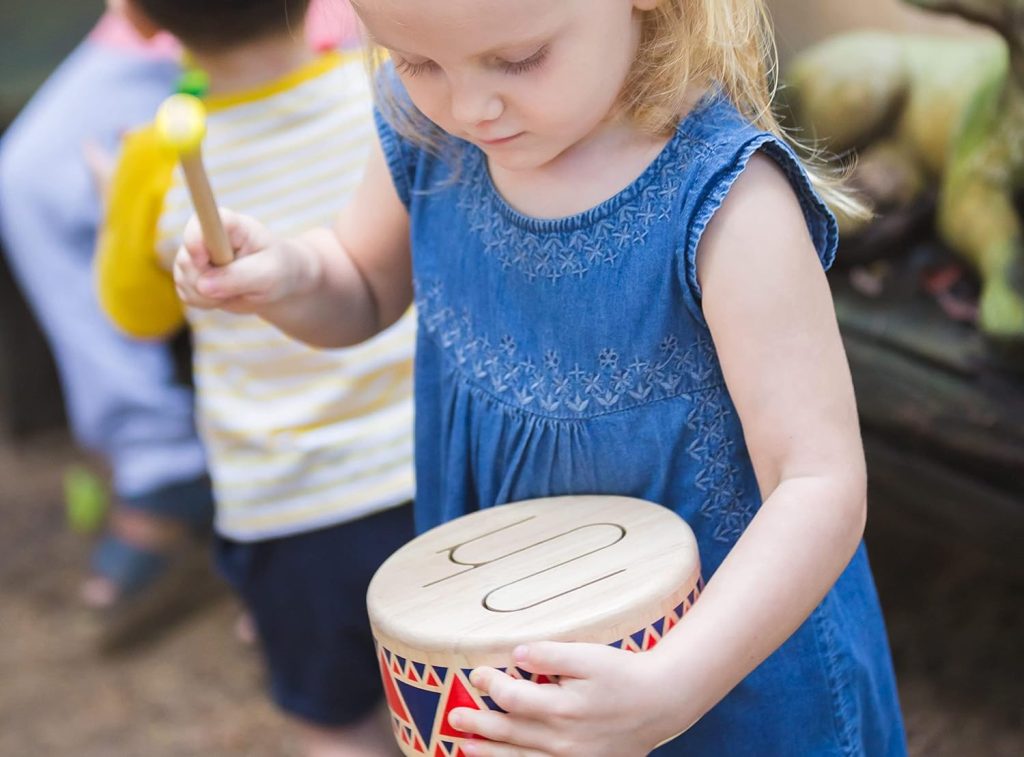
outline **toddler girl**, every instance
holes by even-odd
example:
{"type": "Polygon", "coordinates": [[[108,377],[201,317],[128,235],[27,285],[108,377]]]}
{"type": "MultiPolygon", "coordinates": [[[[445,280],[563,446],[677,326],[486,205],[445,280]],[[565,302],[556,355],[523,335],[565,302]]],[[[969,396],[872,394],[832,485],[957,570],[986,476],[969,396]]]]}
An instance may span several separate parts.
{"type": "Polygon", "coordinates": [[[514,649],[516,666],[560,678],[556,686],[515,679],[493,669],[475,670],[472,681],[505,711],[455,709],[452,727],[484,737],[461,746],[465,755],[644,755],[682,732],[657,755],[900,755],[906,751],[884,627],[861,538],[865,515],[865,470],[852,388],[824,273],[836,252],[837,226],[825,202],[850,205],[836,186],[801,165],[770,114],[769,37],[760,0],[358,0],[354,4],[373,43],[391,59],[377,74],[379,144],[357,193],[334,226],[282,241],[251,219],[225,214],[240,260],[214,271],[193,222],[175,264],[179,293],[192,306],[257,313],[299,338],[324,346],[353,345],[395,321],[415,299],[420,324],[416,360],[417,526],[423,530],[478,508],[535,497],[584,493],[624,494],[660,503],[685,517],[698,536],[707,588],[694,609],[653,651],[636,655],[603,646],[544,642],[514,649]]]}

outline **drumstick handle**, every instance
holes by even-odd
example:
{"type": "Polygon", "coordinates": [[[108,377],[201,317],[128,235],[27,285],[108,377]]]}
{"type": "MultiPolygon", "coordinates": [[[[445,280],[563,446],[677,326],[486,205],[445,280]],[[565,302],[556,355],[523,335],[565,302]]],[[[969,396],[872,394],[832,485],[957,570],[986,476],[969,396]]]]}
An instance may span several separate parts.
{"type": "Polygon", "coordinates": [[[205,245],[209,251],[211,261],[214,265],[223,266],[233,261],[234,254],[227,236],[199,150],[180,156],[181,165],[196,213],[199,219],[205,245]]]}

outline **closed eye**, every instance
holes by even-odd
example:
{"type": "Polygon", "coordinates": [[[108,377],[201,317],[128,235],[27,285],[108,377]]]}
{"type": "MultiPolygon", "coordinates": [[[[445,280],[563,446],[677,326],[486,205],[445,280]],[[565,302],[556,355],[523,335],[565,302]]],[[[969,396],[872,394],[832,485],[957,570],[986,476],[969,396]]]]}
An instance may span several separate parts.
{"type": "Polygon", "coordinates": [[[513,75],[525,73],[538,67],[543,63],[547,56],[549,49],[548,45],[544,45],[535,53],[524,59],[517,61],[502,61],[500,65],[505,72],[513,75]]]}
{"type": "Polygon", "coordinates": [[[410,77],[414,77],[421,74],[428,73],[437,68],[436,63],[430,60],[426,60],[422,62],[416,63],[411,62],[397,56],[392,56],[395,62],[395,70],[399,73],[403,73],[410,77]]]}

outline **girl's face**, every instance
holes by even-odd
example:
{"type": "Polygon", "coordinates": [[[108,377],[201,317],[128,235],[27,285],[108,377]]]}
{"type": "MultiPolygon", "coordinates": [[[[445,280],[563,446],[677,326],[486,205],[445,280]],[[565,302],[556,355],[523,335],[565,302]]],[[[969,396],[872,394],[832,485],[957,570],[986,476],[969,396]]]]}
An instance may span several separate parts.
{"type": "Polygon", "coordinates": [[[655,6],[659,0],[354,0],[354,5],[373,41],[390,51],[397,70],[415,105],[444,131],[478,145],[493,163],[513,171],[541,167],[590,135],[611,115],[636,53],[640,30],[639,11],[655,6]]]}

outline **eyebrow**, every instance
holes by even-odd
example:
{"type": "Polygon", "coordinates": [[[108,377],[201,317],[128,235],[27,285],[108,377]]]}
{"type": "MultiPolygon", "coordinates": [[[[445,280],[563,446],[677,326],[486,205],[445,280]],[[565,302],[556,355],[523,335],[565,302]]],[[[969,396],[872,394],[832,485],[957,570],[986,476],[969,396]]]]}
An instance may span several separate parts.
{"type": "MultiPolygon", "coordinates": [[[[538,35],[525,40],[519,40],[495,46],[488,50],[475,53],[470,57],[477,58],[500,57],[500,53],[507,51],[511,48],[541,46],[550,40],[555,32],[548,32],[542,35],[538,35]]],[[[423,55],[420,53],[411,53],[390,45],[376,37],[366,28],[365,32],[370,42],[402,55],[423,55]]]]}

